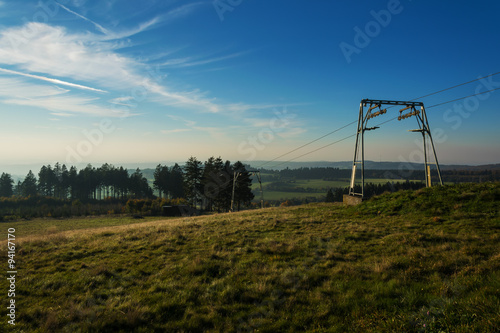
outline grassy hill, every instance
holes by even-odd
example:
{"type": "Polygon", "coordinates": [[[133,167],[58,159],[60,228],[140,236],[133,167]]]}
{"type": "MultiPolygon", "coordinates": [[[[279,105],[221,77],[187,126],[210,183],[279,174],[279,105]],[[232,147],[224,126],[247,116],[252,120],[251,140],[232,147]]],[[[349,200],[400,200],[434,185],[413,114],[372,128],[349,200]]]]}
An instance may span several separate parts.
{"type": "MultiPolygon", "coordinates": [[[[500,218],[499,214],[500,183],[437,187],[411,192],[399,192],[376,197],[356,207],[345,207],[328,204],[314,204],[190,218],[153,221],[127,225],[106,227],[106,221],[98,228],[47,232],[35,227],[36,234],[23,233],[17,241],[17,324],[12,331],[4,314],[0,325],[1,331],[50,332],[304,332],[492,332],[500,330],[500,218]]],[[[23,228],[21,223],[2,223],[3,238],[8,227],[23,228]]],[[[7,290],[6,280],[2,279],[0,289],[7,290]]],[[[6,258],[5,247],[1,255],[6,258]]]]}

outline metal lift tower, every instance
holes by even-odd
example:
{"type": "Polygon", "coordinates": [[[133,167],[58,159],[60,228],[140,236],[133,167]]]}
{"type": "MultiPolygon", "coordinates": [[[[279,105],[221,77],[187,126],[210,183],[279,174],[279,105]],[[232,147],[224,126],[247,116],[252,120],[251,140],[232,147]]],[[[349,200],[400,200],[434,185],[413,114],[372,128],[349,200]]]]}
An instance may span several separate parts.
{"type": "Polygon", "coordinates": [[[362,200],[364,197],[364,139],[365,131],[375,130],[380,127],[368,127],[369,120],[373,118],[387,113],[387,108],[382,109],[382,107],[387,105],[394,106],[404,106],[399,112],[398,120],[406,119],[415,116],[419,127],[418,129],[410,130],[410,132],[421,132],[423,139],[423,145],[426,187],[431,187],[431,164],[428,159],[427,136],[430,142],[440,184],[443,185],[442,181],[440,169],[427,117],[423,102],[399,101],[379,100],[363,99],[360,104],[356,141],[350,186],[349,191],[349,196],[357,197],[362,200]],[[356,170],[359,165],[361,166],[361,193],[355,193],[354,189],[356,177],[356,170]],[[359,157],[359,150],[361,150],[361,154],[359,157]]]}

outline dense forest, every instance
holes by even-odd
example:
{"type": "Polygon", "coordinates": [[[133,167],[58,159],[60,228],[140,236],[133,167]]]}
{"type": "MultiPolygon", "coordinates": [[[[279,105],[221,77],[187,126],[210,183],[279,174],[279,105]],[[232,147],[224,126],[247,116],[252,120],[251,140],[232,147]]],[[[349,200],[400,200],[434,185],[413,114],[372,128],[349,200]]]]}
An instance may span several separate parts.
{"type": "Polygon", "coordinates": [[[143,213],[151,215],[161,214],[161,205],[180,204],[190,204],[192,207],[207,211],[227,212],[231,209],[234,182],[234,209],[239,209],[243,206],[249,206],[254,197],[252,192],[250,175],[243,164],[239,161],[233,164],[220,158],[211,157],[203,163],[192,156],[182,167],[177,164],[171,167],[158,165],[154,171],[153,189],[139,168],[132,173],[122,167],[116,167],[107,163],[97,168],[89,164],[81,170],[58,163],[41,167],[37,177],[30,169],[24,180],[14,184],[11,174],[3,173],[0,177],[0,219],[4,216],[24,217],[65,216],[111,213],[143,213]],[[154,195],[154,189],[159,196],[154,195]],[[236,173],[237,177],[233,183],[236,173]]]}

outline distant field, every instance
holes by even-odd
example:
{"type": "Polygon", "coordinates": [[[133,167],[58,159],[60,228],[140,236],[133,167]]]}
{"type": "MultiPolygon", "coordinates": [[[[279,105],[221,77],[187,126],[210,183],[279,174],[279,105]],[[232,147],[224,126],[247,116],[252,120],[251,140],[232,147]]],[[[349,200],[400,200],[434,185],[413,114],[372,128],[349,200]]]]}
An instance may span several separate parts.
{"type": "MultiPolygon", "coordinates": [[[[152,220],[134,224],[132,220],[96,219],[93,229],[82,219],[68,220],[64,228],[74,226],[77,230],[45,233],[41,225],[60,227],[59,220],[37,221],[37,227],[22,223],[1,223],[3,229],[16,227],[16,268],[18,272],[16,283],[16,325],[13,331],[5,318],[0,321],[0,332],[326,332],[498,332],[500,328],[498,312],[500,305],[500,183],[437,187],[415,191],[403,191],[373,198],[353,208],[323,203],[167,220],[152,220]]],[[[8,290],[7,279],[0,279],[0,290],[8,290]]],[[[6,247],[1,247],[0,254],[6,259],[6,247]]]]}
{"type": "MultiPolygon", "coordinates": [[[[310,180],[297,180],[292,183],[293,187],[300,187],[305,189],[307,188],[316,189],[312,192],[272,191],[264,189],[264,200],[283,200],[295,198],[303,199],[309,197],[321,198],[326,196],[327,189],[332,188],[347,187],[350,183],[350,179],[341,179],[330,181],[318,179],[314,179],[310,180]]],[[[259,183],[255,180],[252,184],[252,189],[255,195],[254,201],[260,201],[259,183]]],[[[388,183],[388,179],[368,178],[364,181],[367,183],[382,184],[388,183]]],[[[264,187],[272,182],[263,182],[262,185],[264,187]]],[[[402,180],[392,180],[395,182],[405,182],[402,180]]],[[[420,180],[411,180],[415,182],[420,180]]]]}
{"type": "MultiPolygon", "coordinates": [[[[309,197],[313,197],[317,198],[324,197],[326,196],[326,192],[305,193],[297,192],[291,192],[269,191],[264,191],[264,201],[269,200],[283,200],[295,198],[302,199],[309,197]]],[[[254,201],[259,201],[260,203],[260,194],[259,192],[255,192],[254,191],[255,195],[254,201]]]]}

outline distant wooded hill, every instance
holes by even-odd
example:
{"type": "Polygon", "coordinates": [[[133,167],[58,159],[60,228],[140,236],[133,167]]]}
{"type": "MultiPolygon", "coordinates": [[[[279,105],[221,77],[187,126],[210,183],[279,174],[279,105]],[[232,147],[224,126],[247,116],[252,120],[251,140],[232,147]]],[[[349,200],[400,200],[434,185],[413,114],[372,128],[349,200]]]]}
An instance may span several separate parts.
{"type": "MultiPolygon", "coordinates": [[[[280,161],[276,161],[272,163],[268,163],[265,161],[254,161],[246,163],[257,169],[261,164],[266,169],[282,170],[287,168],[291,169],[306,168],[329,167],[343,169],[352,169],[352,161],[329,162],[325,161],[299,162],[291,162],[285,163],[274,168],[273,165],[277,165],[280,161]]],[[[397,170],[404,165],[405,168],[422,169],[423,171],[423,164],[415,163],[393,162],[378,162],[365,160],[365,169],[384,170],[397,170]]],[[[495,164],[490,164],[473,166],[469,165],[452,165],[440,164],[441,170],[500,170],[500,163],[495,164]]]]}

